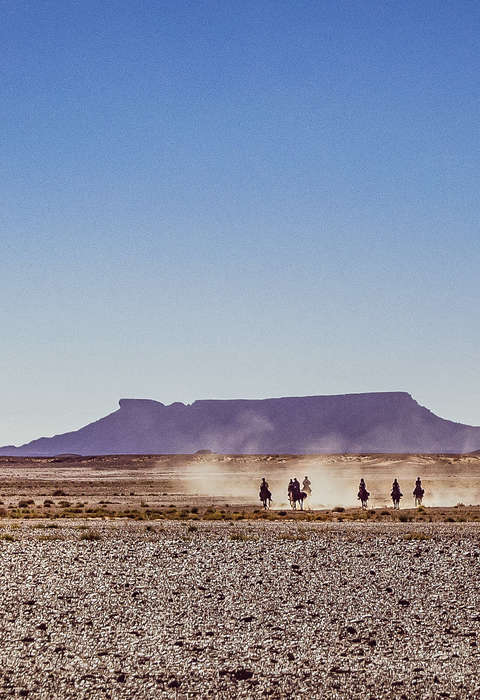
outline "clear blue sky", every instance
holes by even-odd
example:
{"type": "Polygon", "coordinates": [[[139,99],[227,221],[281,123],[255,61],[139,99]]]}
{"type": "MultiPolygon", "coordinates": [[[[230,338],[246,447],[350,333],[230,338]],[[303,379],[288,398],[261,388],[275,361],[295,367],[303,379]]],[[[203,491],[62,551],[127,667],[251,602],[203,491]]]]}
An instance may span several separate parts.
{"type": "Polygon", "coordinates": [[[204,398],[257,397],[406,389],[439,415],[480,425],[479,356],[480,4],[475,1],[343,0],[141,1],[0,1],[1,276],[1,378],[0,445],[76,428],[115,409],[120,397],[151,397],[166,403],[204,398]]]}

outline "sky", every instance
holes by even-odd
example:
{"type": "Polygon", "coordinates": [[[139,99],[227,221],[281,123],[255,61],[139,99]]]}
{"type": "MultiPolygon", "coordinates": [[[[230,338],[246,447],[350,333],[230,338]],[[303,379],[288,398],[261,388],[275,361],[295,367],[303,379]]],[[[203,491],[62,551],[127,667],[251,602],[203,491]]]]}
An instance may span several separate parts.
{"type": "Polygon", "coordinates": [[[480,134],[480,4],[473,0],[324,0],[146,0],[140,1],[0,0],[0,324],[0,444],[16,444],[77,428],[115,410],[121,397],[190,402],[203,398],[250,398],[403,390],[440,416],[480,426],[479,352],[480,252],[479,208],[480,134]]]}

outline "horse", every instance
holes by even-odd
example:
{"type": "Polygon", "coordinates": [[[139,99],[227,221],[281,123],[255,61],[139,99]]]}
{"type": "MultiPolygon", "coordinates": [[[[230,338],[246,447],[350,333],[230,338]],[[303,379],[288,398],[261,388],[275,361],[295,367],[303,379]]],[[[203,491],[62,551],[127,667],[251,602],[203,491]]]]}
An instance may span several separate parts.
{"type": "Polygon", "coordinates": [[[292,509],[296,510],[297,502],[300,506],[300,510],[303,510],[303,502],[307,497],[307,493],[304,491],[295,492],[297,491],[291,491],[289,495],[290,504],[292,509]]]}
{"type": "Polygon", "coordinates": [[[420,485],[416,484],[413,494],[415,498],[415,507],[420,506],[422,505],[422,501],[424,494],[424,490],[420,485]]]}
{"type": "Polygon", "coordinates": [[[400,500],[403,494],[402,495],[399,489],[397,490],[392,490],[391,495],[394,509],[399,509],[400,500]]]}
{"type": "Polygon", "coordinates": [[[271,493],[267,487],[262,486],[259,493],[259,497],[265,510],[269,508],[271,504],[272,496],[271,498],[271,493]]]}
{"type": "Polygon", "coordinates": [[[361,505],[362,509],[367,509],[367,504],[370,493],[364,488],[359,490],[357,497],[361,502],[361,505]]]}

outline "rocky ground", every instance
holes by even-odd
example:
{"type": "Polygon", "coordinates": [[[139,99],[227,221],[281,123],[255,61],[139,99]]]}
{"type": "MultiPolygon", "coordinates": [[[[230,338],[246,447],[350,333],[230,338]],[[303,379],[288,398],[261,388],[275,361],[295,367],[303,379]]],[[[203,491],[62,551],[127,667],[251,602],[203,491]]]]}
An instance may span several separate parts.
{"type": "Polygon", "coordinates": [[[480,696],[478,671],[480,622],[479,524],[395,523],[202,522],[160,521],[150,524],[128,521],[7,521],[0,525],[0,697],[21,696],[35,698],[254,698],[258,697],[353,698],[475,698],[480,696]]]}

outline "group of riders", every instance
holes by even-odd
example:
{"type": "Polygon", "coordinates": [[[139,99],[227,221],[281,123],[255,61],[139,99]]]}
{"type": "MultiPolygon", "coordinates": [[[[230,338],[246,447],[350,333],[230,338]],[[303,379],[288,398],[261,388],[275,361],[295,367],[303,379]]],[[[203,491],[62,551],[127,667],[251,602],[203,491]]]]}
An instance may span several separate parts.
{"type": "MultiPolygon", "coordinates": [[[[290,479],[287,492],[289,501],[292,508],[296,510],[297,503],[302,510],[304,500],[312,494],[311,483],[306,475],[301,485],[297,478],[290,479]]],[[[264,477],[260,486],[259,496],[265,509],[266,509],[271,505],[272,495],[269,486],[264,477]]]]}
{"type": "MultiPolygon", "coordinates": [[[[310,497],[312,492],[310,479],[306,475],[301,486],[296,477],[290,480],[288,487],[288,498],[292,508],[296,509],[297,503],[302,511],[305,498],[310,497]]],[[[259,496],[265,510],[270,506],[272,499],[272,495],[268,484],[263,477],[260,487],[259,496]]],[[[400,504],[400,500],[403,496],[397,479],[395,478],[392,485],[391,496],[394,508],[399,510],[400,504]]],[[[370,494],[367,490],[363,477],[360,481],[357,497],[360,500],[362,509],[366,509],[370,494]]],[[[415,506],[421,505],[424,494],[420,477],[417,477],[413,494],[415,501],[415,506]]]]}
{"type": "MultiPolygon", "coordinates": [[[[397,478],[395,478],[392,485],[391,496],[394,508],[395,509],[399,509],[400,505],[400,500],[403,496],[397,478]]],[[[364,479],[362,478],[359,485],[359,489],[357,497],[361,502],[362,508],[366,510],[368,499],[371,494],[367,491],[364,479]]],[[[417,477],[413,494],[415,501],[415,506],[420,506],[422,503],[424,491],[420,477],[417,477]]]]}

